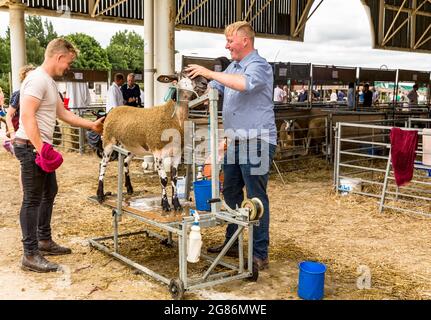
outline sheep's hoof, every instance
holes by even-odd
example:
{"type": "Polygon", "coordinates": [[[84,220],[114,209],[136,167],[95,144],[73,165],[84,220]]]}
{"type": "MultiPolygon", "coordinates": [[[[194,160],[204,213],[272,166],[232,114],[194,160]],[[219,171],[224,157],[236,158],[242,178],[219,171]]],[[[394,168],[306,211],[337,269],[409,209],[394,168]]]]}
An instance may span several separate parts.
{"type": "Polygon", "coordinates": [[[178,212],[181,212],[183,209],[180,203],[178,198],[174,198],[172,201],[173,207],[174,205],[174,210],[178,212]]]}
{"type": "Polygon", "coordinates": [[[106,197],[104,194],[98,194],[97,196],[97,200],[99,204],[101,204],[105,201],[106,197]]]}
{"type": "Polygon", "coordinates": [[[169,203],[167,199],[162,199],[162,201],[161,205],[164,212],[170,212],[171,210],[169,203]]]}

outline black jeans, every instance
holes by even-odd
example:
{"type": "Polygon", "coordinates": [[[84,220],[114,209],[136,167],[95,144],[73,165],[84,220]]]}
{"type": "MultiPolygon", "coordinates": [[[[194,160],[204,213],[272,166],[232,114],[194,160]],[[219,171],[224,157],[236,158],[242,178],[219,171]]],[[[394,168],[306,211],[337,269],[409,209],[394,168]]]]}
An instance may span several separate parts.
{"type": "Polygon", "coordinates": [[[14,144],[15,154],[21,165],[21,175],[23,190],[23,200],[20,215],[20,221],[22,232],[24,251],[24,255],[33,255],[38,253],[38,241],[43,240],[51,240],[51,219],[53,208],[54,200],[58,190],[55,171],[54,173],[46,173],[35,163],[36,153],[35,147],[18,144],[14,144]]]}

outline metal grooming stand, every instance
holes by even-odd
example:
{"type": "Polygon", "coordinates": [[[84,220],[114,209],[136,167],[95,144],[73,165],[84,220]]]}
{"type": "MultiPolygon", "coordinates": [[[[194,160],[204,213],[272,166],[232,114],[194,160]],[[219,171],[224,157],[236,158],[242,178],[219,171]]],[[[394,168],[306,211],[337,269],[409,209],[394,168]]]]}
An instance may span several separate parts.
{"type": "Polygon", "coordinates": [[[238,208],[234,210],[228,207],[224,201],[220,199],[219,184],[218,143],[218,122],[217,113],[218,91],[211,88],[207,94],[189,103],[189,108],[199,105],[208,100],[210,109],[210,127],[212,178],[212,187],[211,212],[200,214],[200,223],[202,233],[205,229],[229,223],[238,225],[238,229],[230,240],[215,258],[201,253],[201,259],[210,265],[202,275],[190,277],[188,273],[187,251],[188,231],[194,221],[194,217],[186,216],[179,222],[163,223],[152,220],[128,211],[122,207],[123,197],[123,182],[124,160],[129,152],[117,146],[113,149],[119,153],[118,166],[118,178],[117,207],[113,211],[113,236],[90,239],[89,241],[92,246],[106,253],[132,267],[168,285],[170,293],[174,299],[182,299],[185,291],[199,289],[237,280],[249,278],[253,281],[257,281],[258,275],[258,268],[252,263],[253,245],[253,227],[258,224],[258,220],[253,221],[249,220],[250,212],[248,208],[238,208]],[[171,245],[175,243],[178,245],[178,255],[179,271],[178,278],[170,279],[120,254],[118,242],[119,239],[142,234],[160,239],[171,245]],[[169,233],[167,238],[161,234],[147,230],[140,232],[119,235],[118,227],[123,215],[127,215],[148,225],[169,233]],[[239,244],[239,261],[237,266],[222,260],[230,248],[237,239],[239,244]],[[244,264],[244,233],[247,229],[248,233],[247,268],[244,264]],[[114,251],[101,242],[113,239],[114,245],[114,251]],[[218,272],[214,271],[217,266],[222,266],[229,269],[218,272]],[[221,210],[222,203],[227,210],[221,210]],[[172,240],[175,234],[177,241],[172,240]]]}

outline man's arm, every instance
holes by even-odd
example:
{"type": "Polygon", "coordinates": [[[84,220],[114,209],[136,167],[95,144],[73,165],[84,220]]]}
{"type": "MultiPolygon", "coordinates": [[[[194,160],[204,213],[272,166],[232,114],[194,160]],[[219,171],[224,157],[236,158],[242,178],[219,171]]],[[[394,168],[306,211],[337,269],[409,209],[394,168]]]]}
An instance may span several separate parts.
{"type": "Polygon", "coordinates": [[[43,142],[41,137],[39,128],[36,119],[36,113],[41,105],[41,100],[31,96],[23,96],[21,102],[21,117],[25,132],[27,136],[39,154],[41,151],[43,146],[43,142]]]}
{"type": "Polygon", "coordinates": [[[64,121],[72,126],[79,127],[94,131],[99,134],[103,134],[103,122],[105,118],[101,118],[94,122],[87,120],[75,115],[74,113],[65,109],[59,98],[57,105],[57,117],[63,121],[64,121]]]}
{"type": "Polygon", "coordinates": [[[243,92],[247,89],[246,84],[246,79],[244,75],[236,74],[229,74],[221,72],[212,71],[204,67],[197,65],[193,64],[188,66],[185,70],[188,74],[188,75],[192,80],[198,76],[202,76],[210,80],[214,80],[220,83],[225,86],[237,91],[243,92]]]}

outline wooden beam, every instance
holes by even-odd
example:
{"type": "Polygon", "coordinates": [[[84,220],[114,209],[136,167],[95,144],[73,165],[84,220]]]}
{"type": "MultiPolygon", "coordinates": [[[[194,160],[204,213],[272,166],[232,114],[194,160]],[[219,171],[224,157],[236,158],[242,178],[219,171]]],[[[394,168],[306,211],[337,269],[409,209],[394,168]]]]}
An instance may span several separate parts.
{"type": "Polygon", "coordinates": [[[293,36],[295,29],[296,31],[296,27],[297,7],[297,1],[299,0],[290,0],[291,7],[290,14],[290,35],[293,36]]]}
{"type": "Polygon", "coordinates": [[[175,19],[176,23],[177,24],[178,24],[182,15],[182,12],[185,5],[187,1],[188,0],[182,0],[182,2],[179,9],[177,13],[176,20],[175,19]]]}
{"type": "Polygon", "coordinates": [[[96,0],[96,1],[93,6],[93,9],[91,13],[91,17],[94,17],[92,18],[96,17],[96,14],[95,14],[98,8],[100,1],[101,0],[96,0]]]}
{"type": "MultiPolygon", "coordinates": [[[[410,29],[410,47],[413,49],[416,43],[416,14],[412,14],[410,18],[411,18],[410,29]]],[[[416,12],[417,6],[417,1],[419,0],[412,0],[412,10],[413,8],[416,12]]],[[[425,0],[424,3],[426,2],[425,0]]]]}
{"type": "Polygon", "coordinates": [[[207,0],[203,0],[197,5],[180,20],[179,20],[177,24],[181,24],[184,21],[191,15],[196,11],[198,10],[209,1],[207,0]]]}
{"type": "Polygon", "coordinates": [[[243,20],[248,21],[249,16],[251,12],[256,1],[257,0],[250,0],[252,1],[249,7],[245,16],[245,19],[243,20]]]}
{"type": "Polygon", "coordinates": [[[272,1],[273,0],[266,0],[268,1],[264,4],[262,6],[256,14],[250,19],[250,23],[251,23],[266,9],[272,1]]]}
{"type": "MultiPolygon", "coordinates": [[[[384,5],[385,9],[393,11],[398,11],[400,8],[396,6],[387,4],[384,5]]],[[[420,16],[424,16],[431,17],[431,12],[423,11],[418,11],[416,14],[420,16]]],[[[409,13],[415,10],[408,8],[401,8],[401,12],[408,13],[409,13]]],[[[426,3],[427,0],[425,0],[426,3]]],[[[430,0],[428,0],[429,3],[430,0]]]]}
{"type": "Polygon", "coordinates": [[[298,23],[295,31],[293,35],[294,37],[298,36],[299,33],[302,28],[301,29],[303,22],[304,24],[304,18],[305,20],[307,16],[308,17],[309,10],[310,10],[312,5],[314,1],[315,0],[308,0],[307,4],[306,5],[298,23]]]}
{"type": "MultiPolygon", "coordinates": [[[[98,16],[102,15],[107,12],[111,10],[125,2],[129,0],[119,0],[119,2],[113,4],[107,8],[100,12],[96,15],[94,16],[98,16]]],[[[97,0],[99,1],[101,0],[97,0]]]]}
{"type": "MultiPolygon", "coordinates": [[[[431,1],[431,0],[424,0],[413,12],[409,13],[409,14],[408,18],[404,20],[402,24],[389,36],[389,31],[391,30],[388,30],[388,33],[385,38],[383,42],[383,46],[384,45],[405,25],[410,19],[416,15],[419,10],[427,1],[431,1]]],[[[393,22],[392,23],[391,27],[393,26],[398,16],[397,14],[397,16],[393,22]]]]}
{"type": "Polygon", "coordinates": [[[401,10],[404,6],[407,0],[403,0],[403,2],[401,6],[399,8],[396,15],[387,31],[387,33],[384,38],[383,41],[383,45],[386,44],[388,38],[390,34],[390,32],[395,24],[401,12],[401,10]]]}
{"type": "Polygon", "coordinates": [[[385,14],[384,16],[385,10],[385,0],[379,0],[379,18],[378,23],[377,42],[380,44],[378,45],[382,45],[384,37],[384,20],[385,14]]]}
{"type": "Polygon", "coordinates": [[[413,49],[416,49],[421,46],[429,40],[429,37],[425,42],[421,43],[422,40],[426,35],[431,28],[431,24],[430,24],[427,29],[426,29],[422,35],[413,47],[413,49]]]}

